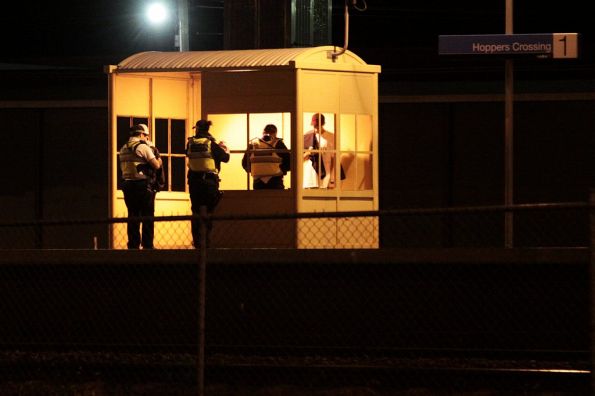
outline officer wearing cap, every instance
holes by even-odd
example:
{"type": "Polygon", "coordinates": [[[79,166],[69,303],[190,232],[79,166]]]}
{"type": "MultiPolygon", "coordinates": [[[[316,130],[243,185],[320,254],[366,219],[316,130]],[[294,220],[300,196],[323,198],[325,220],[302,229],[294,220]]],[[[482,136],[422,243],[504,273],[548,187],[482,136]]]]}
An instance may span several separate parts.
{"type": "Polygon", "coordinates": [[[149,135],[149,130],[147,124],[135,124],[130,129],[130,138],[122,147],[119,152],[120,166],[123,179],[123,193],[128,212],[127,234],[128,238],[127,247],[131,249],[138,249],[142,245],[143,249],[153,249],[154,223],[151,219],[142,222],[142,237],[141,233],[141,222],[137,220],[129,220],[138,217],[154,217],[155,191],[150,184],[152,172],[154,172],[162,167],[162,160],[156,157],[154,152],[147,142],[149,135]]]}
{"type": "MultiPolygon", "coordinates": [[[[188,181],[191,204],[191,208],[193,215],[198,216],[200,207],[205,206],[209,215],[213,212],[219,201],[221,194],[219,190],[219,175],[221,162],[228,162],[230,157],[229,151],[224,142],[217,143],[215,139],[209,132],[212,122],[202,119],[196,122],[195,129],[195,135],[189,138],[186,147],[186,153],[188,160],[188,181]]],[[[200,225],[198,220],[193,220],[191,226],[193,240],[193,244],[197,249],[200,243],[200,225]]],[[[206,241],[208,246],[212,224],[208,221],[206,241]]]]}

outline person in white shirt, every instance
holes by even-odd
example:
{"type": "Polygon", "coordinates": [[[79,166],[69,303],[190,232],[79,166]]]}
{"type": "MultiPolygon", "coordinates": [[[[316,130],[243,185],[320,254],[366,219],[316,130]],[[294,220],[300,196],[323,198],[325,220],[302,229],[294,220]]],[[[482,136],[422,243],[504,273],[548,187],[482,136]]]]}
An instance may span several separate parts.
{"type": "Polygon", "coordinates": [[[320,113],[315,113],[311,120],[311,125],[313,129],[304,134],[304,146],[305,151],[303,159],[303,188],[316,188],[331,189],[335,187],[335,134],[324,129],[325,121],[325,116],[320,113]]]}

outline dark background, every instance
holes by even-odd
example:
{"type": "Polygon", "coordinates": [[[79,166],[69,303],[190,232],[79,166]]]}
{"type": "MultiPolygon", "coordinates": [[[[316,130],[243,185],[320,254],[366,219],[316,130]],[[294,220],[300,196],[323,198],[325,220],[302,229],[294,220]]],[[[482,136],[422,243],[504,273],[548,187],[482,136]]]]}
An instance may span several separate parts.
{"type": "MultiPolygon", "coordinates": [[[[438,56],[437,43],[440,34],[497,34],[505,32],[505,0],[482,2],[467,0],[448,2],[436,0],[422,0],[411,2],[388,0],[366,0],[367,9],[361,12],[350,6],[349,47],[369,63],[383,65],[383,80],[401,79],[432,80],[457,77],[500,77],[501,71],[494,59],[443,59],[438,56]]],[[[113,64],[137,52],[149,50],[174,50],[175,23],[159,28],[147,24],[144,13],[148,1],[134,0],[100,0],[89,2],[63,0],[55,3],[39,1],[11,3],[11,12],[3,12],[0,18],[1,62],[72,65],[94,65],[113,64]]],[[[514,33],[577,32],[581,34],[581,60],[522,60],[518,66],[518,78],[582,78],[593,74],[594,57],[592,16],[582,0],[569,0],[559,4],[548,4],[535,0],[514,3],[514,33]]],[[[283,3],[252,0],[188,0],[190,50],[234,49],[224,47],[224,27],[237,31],[247,28],[257,22],[264,26],[279,25],[283,17],[273,5],[283,3]],[[236,10],[244,8],[244,15],[224,15],[224,7],[236,10]],[[249,12],[255,8],[259,10],[259,20],[255,21],[249,12]]],[[[327,44],[344,45],[344,1],[333,0],[333,38],[327,44]]],[[[361,8],[365,3],[361,0],[356,3],[361,8]]],[[[175,10],[175,0],[170,0],[171,5],[175,10]]]]}
{"type": "MultiPolygon", "coordinates": [[[[496,34],[505,32],[505,1],[490,2],[464,1],[449,2],[422,0],[409,3],[392,0],[367,0],[365,12],[349,7],[349,49],[371,64],[382,65],[379,81],[379,145],[380,209],[451,207],[504,204],[504,58],[488,56],[439,57],[438,36],[442,34],[496,34]]],[[[163,31],[156,31],[144,22],[144,2],[99,0],[89,3],[69,0],[57,3],[39,2],[14,4],[13,10],[0,14],[0,144],[8,149],[3,157],[11,167],[0,195],[3,220],[30,220],[70,218],[104,218],[108,215],[107,168],[107,77],[102,68],[145,50],[175,51],[173,24],[163,31]]],[[[514,4],[514,33],[578,32],[580,36],[579,59],[539,59],[527,57],[514,58],[514,203],[586,201],[595,180],[594,132],[595,128],[595,76],[594,23],[583,1],[569,0],[556,6],[532,0],[514,4]]],[[[288,44],[289,0],[189,0],[190,50],[211,50],[253,48],[278,48],[288,44]]],[[[381,224],[382,246],[434,245],[463,245],[468,242],[458,240],[456,230],[445,239],[439,229],[423,221],[405,226],[386,220],[381,224]]],[[[588,223],[584,215],[572,214],[562,218],[535,218],[517,227],[537,228],[540,235],[554,233],[547,246],[586,246],[588,223]]],[[[490,231],[490,237],[473,242],[476,246],[501,246],[502,222],[498,216],[464,225],[490,231]]],[[[329,44],[344,46],[344,1],[334,1],[332,11],[332,37],[329,44]]],[[[80,232],[69,242],[86,247],[92,238],[80,232]]],[[[518,240],[531,246],[539,242],[518,240]]]]}

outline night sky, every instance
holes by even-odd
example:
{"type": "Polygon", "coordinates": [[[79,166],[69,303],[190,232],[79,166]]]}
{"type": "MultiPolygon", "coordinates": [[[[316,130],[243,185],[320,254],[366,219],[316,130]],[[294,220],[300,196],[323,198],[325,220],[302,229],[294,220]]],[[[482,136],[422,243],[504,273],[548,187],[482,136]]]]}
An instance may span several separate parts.
{"type": "MultiPolygon", "coordinates": [[[[149,50],[171,51],[176,49],[174,45],[175,26],[171,24],[159,30],[147,24],[144,13],[148,0],[98,0],[92,1],[66,0],[51,2],[37,0],[33,2],[20,2],[10,5],[13,10],[0,14],[1,63],[94,63],[106,64],[117,62],[134,53],[149,50]]],[[[383,71],[391,72],[391,68],[405,70],[409,68],[423,69],[427,63],[435,67],[438,62],[437,43],[439,34],[492,34],[505,33],[505,0],[491,1],[463,0],[446,2],[442,0],[419,0],[408,2],[396,0],[366,0],[367,11],[350,10],[349,48],[369,62],[383,65],[383,71]]],[[[594,62],[593,32],[595,24],[585,2],[580,0],[569,0],[556,4],[535,0],[515,1],[514,33],[581,32],[581,59],[572,63],[572,69],[593,69],[594,62]]],[[[190,50],[223,50],[223,0],[189,0],[190,50]]],[[[343,46],[343,0],[333,0],[333,42],[328,44],[343,46]]],[[[358,0],[358,5],[363,6],[363,0],[358,0]]]]}
{"type": "MultiPolygon", "coordinates": [[[[169,51],[176,50],[174,46],[174,36],[176,29],[174,22],[159,28],[148,24],[145,15],[146,6],[151,1],[133,0],[96,0],[92,1],[62,0],[56,3],[50,2],[34,1],[35,12],[31,12],[29,3],[23,2],[16,4],[13,12],[0,15],[0,35],[2,39],[2,62],[25,60],[49,60],[87,57],[119,60],[136,52],[151,50],[169,51]],[[17,24],[15,19],[21,19],[17,24]]],[[[195,50],[222,49],[223,15],[223,0],[189,0],[189,18],[193,25],[193,42],[195,50]]]]}

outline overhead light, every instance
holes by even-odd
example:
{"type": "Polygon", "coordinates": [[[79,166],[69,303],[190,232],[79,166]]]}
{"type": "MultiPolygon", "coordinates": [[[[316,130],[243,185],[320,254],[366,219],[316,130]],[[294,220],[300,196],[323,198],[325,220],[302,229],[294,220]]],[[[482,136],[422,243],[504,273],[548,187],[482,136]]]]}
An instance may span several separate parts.
{"type": "Polygon", "coordinates": [[[154,3],[149,5],[147,9],[147,17],[150,22],[156,25],[159,25],[165,22],[168,18],[168,11],[166,7],[161,3],[154,3]]]}

